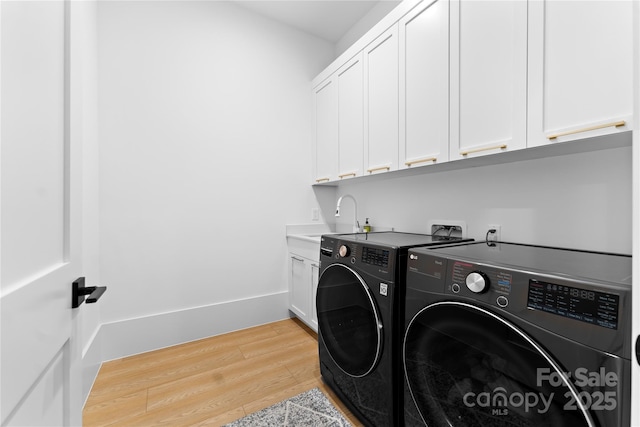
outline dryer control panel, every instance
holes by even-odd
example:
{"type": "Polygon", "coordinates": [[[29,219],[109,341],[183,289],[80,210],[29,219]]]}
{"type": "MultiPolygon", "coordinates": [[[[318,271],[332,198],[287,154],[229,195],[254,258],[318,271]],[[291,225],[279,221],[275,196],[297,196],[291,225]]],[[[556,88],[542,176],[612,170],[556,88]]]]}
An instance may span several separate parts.
{"type": "Polygon", "coordinates": [[[395,282],[396,249],[364,242],[355,242],[344,239],[327,236],[322,239],[320,254],[321,270],[328,265],[336,262],[352,266],[361,271],[372,275],[389,283],[395,282]]]}
{"type": "Polygon", "coordinates": [[[527,307],[531,309],[540,310],[545,312],[611,329],[617,329],[620,296],[614,293],[602,292],[595,290],[557,284],[534,279],[529,279],[527,307]]]}
{"type": "Polygon", "coordinates": [[[472,244],[439,249],[414,249],[409,252],[407,268],[407,295],[413,294],[412,290],[433,295],[434,301],[445,300],[462,301],[485,308],[499,315],[523,320],[544,330],[572,339],[585,345],[628,358],[630,345],[627,334],[618,333],[630,328],[630,295],[631,287],[626,272],[630,272],[630,257],[609,254],[585,253],[553,248],[516,246],[502,243],[498,253],[494,253],[495,248],[472,244]],[[621,278],[618,282],[585,275],[593,265],[616,272],[621,278]],[[480,260],[466,256],[471,249],[487,258],[480,260]],[[583,269],[580,276],[563,272],[576,270],[580,265],[583,269]],[[550,268],[545,270],[541,259],[549,260],[550,268]],[[491,257],[510,262],[491,263],[491,257]],[[558,258],[569,262],[558,263],[558,258]],[[513,253],[520,254],[517,260],[513,253]]]}

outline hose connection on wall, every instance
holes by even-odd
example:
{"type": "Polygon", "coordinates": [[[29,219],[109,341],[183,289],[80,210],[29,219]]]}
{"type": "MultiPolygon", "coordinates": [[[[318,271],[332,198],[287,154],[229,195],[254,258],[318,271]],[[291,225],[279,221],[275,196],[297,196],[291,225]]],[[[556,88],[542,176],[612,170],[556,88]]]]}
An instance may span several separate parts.
{"type": "Polygon", "coordinates": [[[444,225],[436,224],[432,226],[431,234],[434,235],[448,237],[462,237],[462,227],[454,225],[444,225]]]}

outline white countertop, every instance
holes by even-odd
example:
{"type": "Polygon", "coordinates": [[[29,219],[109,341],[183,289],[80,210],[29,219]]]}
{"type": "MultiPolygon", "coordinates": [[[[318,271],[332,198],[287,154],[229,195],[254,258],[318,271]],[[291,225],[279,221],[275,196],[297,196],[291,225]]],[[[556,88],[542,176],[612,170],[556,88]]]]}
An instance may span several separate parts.
{"type": "Polygon", "coordinates": [[[329,225],[316,223],[317,224],[302,224],[286,225],[286,237],[313,243],[320,243],[321,236],[324,234],[332,233],[333,231],[329,225]]]}

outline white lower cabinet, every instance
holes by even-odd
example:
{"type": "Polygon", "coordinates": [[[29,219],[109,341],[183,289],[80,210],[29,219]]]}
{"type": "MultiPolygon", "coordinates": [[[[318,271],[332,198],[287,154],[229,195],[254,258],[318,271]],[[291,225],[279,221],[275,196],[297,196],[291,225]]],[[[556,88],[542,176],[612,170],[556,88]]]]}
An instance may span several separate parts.
{"type": "Polygon", "coordinates": [[[293,254],[290,254],[290,266],[289,289],[289,302],[290,308],[298,317],[305,318],[310,315],[310,287],[307,279],[309,268],[308,260],[306,260],[293,254]]]}
{"type": "Polygon", "coordinates": [[[319,261],[316,259],[311,259],[297,253],[289,252],[289,308],[296,316],[310,327],[317,332],[318,328],[315,301],[319,272],[319,261]]]}
{"type": "Polygon", "coordinates": [[[319,277],[319,262],[313,262],[310,264],[311,268],[311,315],[310,324],[311,328],[318,332],[318,320],[316,303],[316,299],[317,289],[319,277]]]}
{"type": "Polygon", "coordinates": [[[529,80],[528,146],[532,147],[631,130],[633,113],[633,15],[634,1],[530,1],[528,50],[529,60],[528,72],[529,80]]]}

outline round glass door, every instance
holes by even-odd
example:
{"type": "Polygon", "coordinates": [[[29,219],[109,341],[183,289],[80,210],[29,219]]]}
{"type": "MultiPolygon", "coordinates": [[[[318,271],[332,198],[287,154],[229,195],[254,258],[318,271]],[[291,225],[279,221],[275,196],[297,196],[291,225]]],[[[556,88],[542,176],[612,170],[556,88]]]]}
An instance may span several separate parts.
{"type": "Polygon", "coordinates": [[[525,427],[538,427],[543,426],[566,427],[596,426],[584,406],[579,395],[558,366],[544,350],[518,328],[490,312],[464,303],[443,302],[427,306],[415,316],[408,326],[404,341],[404,357],[405,375],[413,402],[423,422],[430,427],[512,426],[525,427]]]}
{"type": "Polygon", "coordinates": [[[332,264],[324,270],[319,279],[316,298],[318,321],[320,335],[333,361],[347,374],[354,377],[363,377],[373,370],[380,356],[382,345],[382,326],[377,308],[369,288],[360,276],[353,269],[341,264],[332,264]]]}

